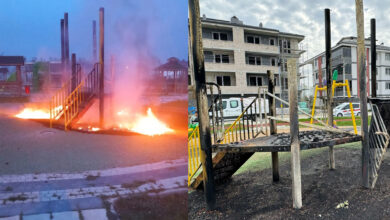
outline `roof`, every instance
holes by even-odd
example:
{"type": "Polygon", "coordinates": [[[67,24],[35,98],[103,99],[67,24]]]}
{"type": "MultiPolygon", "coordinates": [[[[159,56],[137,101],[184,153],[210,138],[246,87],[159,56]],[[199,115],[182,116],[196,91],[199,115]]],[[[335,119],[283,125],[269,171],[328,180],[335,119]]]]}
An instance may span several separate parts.
{"type": "Polygon", "coordinates": [[[0,56],[0,66],[11,66],[24,65],[24,57],[22,56],[0,56]]]}
{"type": "Polygon", "coordinates": [[[188,66],[188,62],[182,61],[174,57],[172,57],[168,59],[167,63],[163,64],[156,68],[156,70],[163,71],[184,71],[188,70],[188,66]],[[186,64],[187,62],[187,65],[184,64],[186,64]]]}
{"type": "Polygon", "coordinates": [[[218,24],[228,25],[233,26],[237,26],[241,27],[254,29],[262,31],[274,32],[277,34],[284,36],[293,37],[298,38],[303,40],[305,36],[303,35],[295,34],[284,32],[280,32],[280,31],[276,29],[266,28],[258,26],[247,25],[245,24],[237,18],[238,17],[233,16],[231,21],[221,20],[217,19],[207,18],[204,16],[200,18],[202,22],[206,22],[218,24]]]}

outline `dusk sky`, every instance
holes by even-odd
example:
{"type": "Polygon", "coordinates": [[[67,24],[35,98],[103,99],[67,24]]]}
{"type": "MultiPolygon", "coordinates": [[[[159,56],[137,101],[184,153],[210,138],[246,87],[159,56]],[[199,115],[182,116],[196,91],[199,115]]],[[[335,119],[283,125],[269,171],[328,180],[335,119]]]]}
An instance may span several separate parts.
{"type": "Polygon", "coordinates": [[[69,12],[70,53],[76,53],[78,57],[90,60],[92,56],[92,20],[96,20],[99,26],[98,11],[100,7],[105,7],[105,35],[106,57],[115,54],[119,56],[127,53],[126,50],[146,50],[162,62],[172,56],[187,60],[188,54],[188,33],[187,20],[188,14],[187,1],[167,0],[147,0],[143,1],[131,0],[117,0],[113,1],[103,0],[63,0],[59,1],[37,0],[15,0],[9,1],[1,0],[0,13],[0,55],[23,55],[29,60],[33,57],[47,59],[51,57],[60,59],[60,21],[65,12],[69,12]]]}

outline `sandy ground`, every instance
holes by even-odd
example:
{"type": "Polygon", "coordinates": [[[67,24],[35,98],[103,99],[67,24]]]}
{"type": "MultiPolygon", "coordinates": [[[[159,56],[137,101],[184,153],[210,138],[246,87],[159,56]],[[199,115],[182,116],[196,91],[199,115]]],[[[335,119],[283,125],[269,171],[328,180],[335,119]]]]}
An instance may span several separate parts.
{"type": "Polygon", "coordinates": [[[359,142],[353,147],[344,147],[340,146],[335,148],[336,170],[328,170],[328,153],[327,148],[323,148],[317,153],[303,159],[301,164],[302,168],[303,206],[301,210],[292,209],[290,165],[289,160],[282,164],[280,168],[281,179],[279,183],[272,183],[272,174],[270,169],[241,173],[232,177],[231,181],[217,187],[217,206],[215,211],[207,211],[202,190],[189,193],[189,219],[390,219],[390,156],[388,152],[380,170],[380,174],[374,189],[366,189],[361,186],[361,152],[359,142]],[[338,204],[347,202],[349,206],[341,208],[336,208],[338,204]]]}
{"type": "Polygon", "coordinates": [[[5,114],[4,112],[16,111],[20,106],[12,104],[2,104],[0,111],[0,175],[7,174],[39,173],[46,172],[68,172],[119,167],[176,159],[185,157],[187,154],[187,137],[179,132],[175,134],[150,137],[141,135],[122,136],[112,135],[108,135],[88,134],[71,131],[66,132],[56,129],[51,129],[44,125],[37,122],[15,118],[5,114]]]}

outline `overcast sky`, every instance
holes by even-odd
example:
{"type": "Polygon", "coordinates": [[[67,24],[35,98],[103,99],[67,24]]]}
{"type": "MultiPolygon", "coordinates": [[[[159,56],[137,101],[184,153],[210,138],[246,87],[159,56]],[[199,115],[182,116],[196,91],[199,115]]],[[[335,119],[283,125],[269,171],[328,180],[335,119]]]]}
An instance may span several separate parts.
{"type": "MultiPolygon", "coordinates": [[[[305,39],[303,42],[305,49],[307,48],[309,58],[325,50],[324,34],[324,9],[328,7],[331,11],[331,22],[332,46],[336,44],[343,36],[356,36],[355,0],[329,0],[325,1],[321,0],[241,0],[237,1],[223,0],[200,0],[201,14],[206,14],[206,17],[226,20],[230,20],[231,16],[235,15],[246,24],[258,26],[261,21],[264,27],[279,29],[281,31],[305,35],[305,39]]],[[[390,45],[390,32],[388,28],[390,25],[390,0],[371,0],[369,1],[364,1],[365,17],[365,36],[369,38],[370,22],[371,18],[377,18],[377,35],[378,43],[384,42],[386,45],[390,45]]]]}
{"type": "MultiPolygon", "coordinates": [[[[351,0],[248,0],[241,0],[237,1],[225,0],[200,0],[201,15],[205,14],[209,18],[213,18],[225,20],[230,20],[231,16],[235,15],[246,24],[258,26],[261,21],[264,27],[277,29],[281,31],[304,35],[303,48],[307,53],[303,55],[303,59],[307,59],[325,51],[324,9],[329,8],[331,12],[331,42],[333,47],[342,37],[349,36],[356,36],[356,24],[355,1],[351,0]]],[[[390,21],[389,17],[390,13],[390,0],[371,0],[364,3],[365,36],[369,38],[370,32],[370,18],[376,18],[377,40],[377,44],[383,43],[390,47],[390,21]]],[[[312,87],[312,80],[311,67],[306,65],[302,73],[309,77],[301,81],[301,84],[305,84],[312,87]]]]}
{"type": "Polygon", "coordinates": [[[175,56],[181,59],[187,59],[188,55],[187,41],[188,29],[187,20],[188,16],[187,1],[169,0],[147,0],[141,1],[135,0],[35,0],[0,0],[0,55],[24,55],[29,61],[32,57],[45,58],[60,58],[60,21],[65,11],[69,13],[70,52],[75,53],[80,57],[87,59],[92,58],[92,20],[98,20],[98,13],[99,7],[105,7],[105,36],[106,56],[108,57],[112,54],[119,54],[126,50],[131,50],[135,48],[139,51],[146,50],[164,62],[168,57],[175,56]]]}

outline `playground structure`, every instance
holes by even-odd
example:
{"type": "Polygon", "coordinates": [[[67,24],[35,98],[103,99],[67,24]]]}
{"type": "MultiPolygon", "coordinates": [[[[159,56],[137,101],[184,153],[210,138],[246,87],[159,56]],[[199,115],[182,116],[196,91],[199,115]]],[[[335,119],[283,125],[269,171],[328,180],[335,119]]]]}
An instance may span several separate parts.
{"type": "MultiPolygon", "coordinates": [[[[62,124],[64,126],[64,130],[69,130],[88,110],[97,99],[99,100],[99,120],[102,126],[104,122],[104,9],[100,7],[99,12],[100,19],[99,56],[99,62],[93,65],[93,69],[86,75],[83,75],[81,65],[76,63],[76,54],[72,54],[71,64],[69,66],[69,49],[68,16],[67,12],[64,15],[64,19],[61,19],[61,59],[63,67],[63,71],[66,73],[71,72],[71,75],[68,81],[63,84],[62,88],[55,92],[49,102],[50,122],[50,126],[62,124]]],[[[93,20],[93,56],[96,60],[96,22],[93,20]]]]}
{"type": "MultiPolygon", "coordinates": [[[[361,117],[362,122],[360,135],[350,133],[333,127],[333,91],[336,86],[348,86],[348,82],[340,83],[332,82],[330,61],[331,53],[330,10],[325,8],[325,33],[327,86],[322,89],[327,91],[327,100],[326,105],[328,122],[325,123],[312,115],[305,113],[318,122],[321,126],[298,122],[298,111],[304,113],[298,106],[297,73],[296,58],[289,59],[287,63],[289,75],[289,103],[275,96],[273,72],[268,72],[269,81],[268,90],[262,94],[264,98],[268,98],[270,114],[265,116],[263,125],[261,116],[253,115],[252,107],[245,108],[242,113],[227,130],[215,130],[214,107],[218,111],[222,106],[213,107],[214,103],[220,102],[212,100],[210,108],[207,101],[207,84],[205,80],[205,73],[198,0],[189,0],[190,36],[192,44],[193,60],[199,120],[199,126],[194,129],[188,140],[189,164],[189,187],[196,189],[203,185],[208,210],[214,209],[216,201],[215,190],[215,184],[220,184],[229,178],[256,152],[271,152],[273,182],[279,181],[279,169],[278,152],[291,151],[291,170],[293,207],[298,209],[302,207],[302,192],[300,151],[313,148],[329,147],[329,169],[335,169],[334,145],[362,141],[362,185],[367,188],[374,188],[383,157],[389,144],[390,114],[387,110],[390,106],[390,98],[376,98],[376,92],[371,92],[372,96],[367,99],[365,68],[363,8],[362,0],[356,0],[356,11],[358,35],[358,53],[361,117]],[[289,106],[290,121],[276,117],[275,99],[289,106]],[[276,120],[290,122],[290,134],[278,134],[276,120]],[[368,126],[367,102],[372,105],[373,110],[370,128],[368,126]],[[316,130],[299,132],[299,125],[310,127],[316,130]],[[255,129],[266,135],[258,137],[255,129]],[[212,123],[210,123],[209,113],[211,107],[212,112],[212,123]],[[253,121],[262,125],[264,127],[253,126],[253,121]],[[215,140],[211,139],[211,130],[215,140]],[[224,133],[218,136],[217,132],[224,133]]],[[[371,20],[372,75],[375,76],[376,70],[375,19],[371,20]]],[[[372,77],[372,91],[376,91],[376,78],[372,77]]],[[[265,108],[259,104],[256,108],[265,108]]],[[[260,92],[257,99],[261,98],[260,92]]],[[[355,127],[354,132],[358,132],[355,127]]]]}

